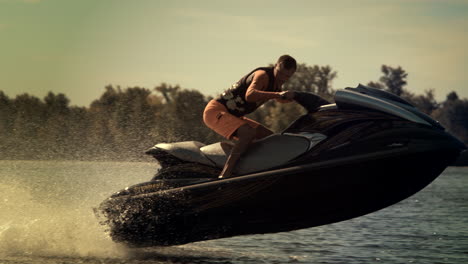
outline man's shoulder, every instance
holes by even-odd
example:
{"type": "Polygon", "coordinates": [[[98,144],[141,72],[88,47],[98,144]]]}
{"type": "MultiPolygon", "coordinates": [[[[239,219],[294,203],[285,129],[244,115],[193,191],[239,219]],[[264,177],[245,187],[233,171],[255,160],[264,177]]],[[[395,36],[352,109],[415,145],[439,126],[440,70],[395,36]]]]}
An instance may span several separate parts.
{"type": "Polygon", "coordinates": [[[269,77],[266,71],[267,70],[261,69],[257,69],[259,70],[254,71],[254,78],[258,80],[264,80],[268,81],[269,77]]]}

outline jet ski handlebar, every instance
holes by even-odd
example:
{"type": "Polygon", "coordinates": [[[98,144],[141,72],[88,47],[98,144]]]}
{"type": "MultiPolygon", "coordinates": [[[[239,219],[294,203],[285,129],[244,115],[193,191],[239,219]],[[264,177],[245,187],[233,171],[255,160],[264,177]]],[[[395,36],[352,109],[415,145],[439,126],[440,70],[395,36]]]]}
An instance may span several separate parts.
{"type": "Polygon", "coordinates": [[[295,91],[294,94],[295,92],[294,100],[299,104],[305,108],[309,113],[314,112],[321,106],[324,105],[330,104],[330,102],[323,98],[313,93],[307,92],[295,91]]]}

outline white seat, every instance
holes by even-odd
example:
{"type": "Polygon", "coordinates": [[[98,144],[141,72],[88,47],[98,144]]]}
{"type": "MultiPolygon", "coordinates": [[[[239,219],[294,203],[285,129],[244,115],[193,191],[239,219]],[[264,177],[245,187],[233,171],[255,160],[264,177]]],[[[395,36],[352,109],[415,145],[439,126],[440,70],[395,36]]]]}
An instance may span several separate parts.
{"type": "Polygon", "coordinates": [[[182,160],[203,164],[211,166],[217,166],[201,152],[200,148],[206,145],[197,141],[183,141],[185,142],[167,143],[161,143],[154,146],[153,149],[161,149],[170,154],[182,160]]]}
{"type": "MultiPolygon", "coordinates": [[[[274,134],[258,141],[252,144],[247,151],[241,158],[236,166],[235,172],[240,175],[266,170],[270,168],[276,167],[288,162],[304,153],[327,137],[319,133],[304,133],[302,134],[274,134]]],[[[182,160],[199,163],[220,168],[223,168],[229,153],[226,153],[221,146],[221,142],[208,145],[195,141],[184,141],[186,142],[168,143],[162,143],[152,147],[160,149],[182,160]]]]}
{"type": "MultiPolygon", "coordinates": [[[[297,157],[310,149],[321,141],[327,137],[325,135],[317,133],[307,133],[305,134],[274,134],[256,142],[251,145],[246,153],[240,159],[236,167],[236,173],[242,175],[260,171],[279,166],[297,157]]],[[[202,153],[220,168],[223,168],[227,158],[226,155],[221,147],[221,143],[215,143],[201,148],[202,153]]]]}

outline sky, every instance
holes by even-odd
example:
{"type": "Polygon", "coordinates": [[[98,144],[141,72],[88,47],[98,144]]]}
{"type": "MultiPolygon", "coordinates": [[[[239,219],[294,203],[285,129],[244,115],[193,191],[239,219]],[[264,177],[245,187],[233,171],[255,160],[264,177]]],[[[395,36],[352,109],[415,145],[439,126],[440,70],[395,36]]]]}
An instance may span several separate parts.
{"type": "Polygon", "coordinates": [[[255,67],[273,64],[281,54],[290,54],[300,63],[323,66],[328,65],[338,73],[332,84],[333,89],[356,86],[380,79],[382,64],[394,67],[401,66],[408,74],[406,89],[420,95],[433,88],[438,101],[443,101],[449,92],[454,91],[462,98],[468,98],[468,0],[290,0],[238,0],[234,1],[212,0],[137,0],[0,0],[0,89],[10,97],[25,93],[42,98],[50,91],[65,94],[71,101],[71,105],[87,106],[104,92],[107,85],[126,87],[138,86],[152,89],[162,83],[198,90],[206,95],[216,96],[255,67]]]}

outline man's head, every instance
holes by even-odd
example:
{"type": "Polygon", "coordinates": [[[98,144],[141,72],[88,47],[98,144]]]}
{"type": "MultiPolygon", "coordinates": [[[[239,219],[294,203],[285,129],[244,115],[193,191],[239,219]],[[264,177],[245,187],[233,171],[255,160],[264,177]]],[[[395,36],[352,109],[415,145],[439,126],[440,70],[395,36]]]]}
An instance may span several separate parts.
{"type": "Polygon", "coordinates": [[[283,55],[281,56],[280,56],[274,68],[274,75],[277,81],[281,83],[283,83],[287,81],[295,72],[297,67],[296,60],[292,57],[288,55],[283,55]]]}

